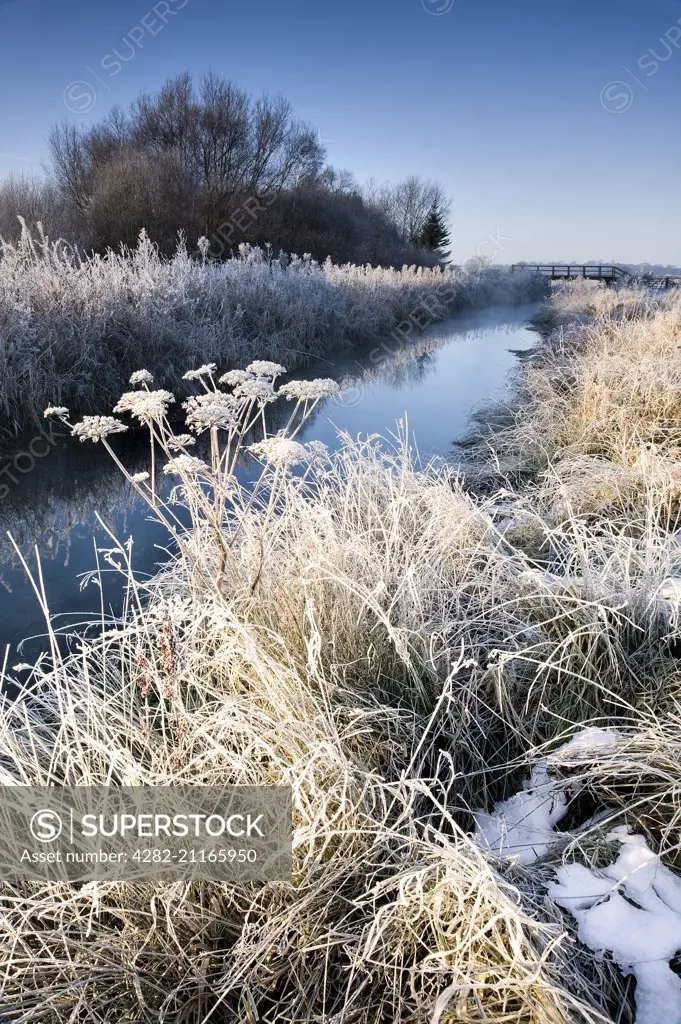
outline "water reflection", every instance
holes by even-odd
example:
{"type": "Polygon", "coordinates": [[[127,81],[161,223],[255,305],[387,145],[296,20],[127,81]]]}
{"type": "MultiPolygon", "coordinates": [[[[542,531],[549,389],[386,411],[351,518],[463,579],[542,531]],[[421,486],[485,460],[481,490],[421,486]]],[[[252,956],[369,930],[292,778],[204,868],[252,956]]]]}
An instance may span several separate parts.
{"type": "MultiPolygon", "coordinates": [[[[51,445],[32,446],[31,451],[47,452],[30,462],[21,458],[12,472],[1,477],[7,491],[0,503],[0,645],[11,644],[10,665],[46,649],[45,628],[36,597],[24,571],[17,549],[34,572],[39,554],[48,604],[59,625],[75,625],[95,613],[119,610],[122,592],[121,578],[104,564],[102,591],[92,581],[81,589],[80,582],[98,566],[97,549],[112,548],[112,541],[98,520],[98,516],[121,542],[133,536],[133,566],[138,576],[149,574],[168,557],[168,536],[118,472],[101,446],[61,438],[51,445]],[[17,653],[19,640],[34,638],[17,653]]],[[[394,336],[316,363],[304,376],[331,376],[344,383],[343,394],[321,406],[305,427],[304,438],[318,438],[334,448],[339,429],[352,435],[393,431],[396,420],[405,416],[423,454],[449,452],[451,439],[464,432],[469,415],[481,402],[499,392],[515,359],[510,349],[527,348],[536,338],[525,325],[537,306],[508,310],[486,311],[430,328],[407,343],[394,336]]],[[[133,473],[148,469],[149,447],[139,436],[123,435],[112,438],[120,458],[133,473]]],[[[268,409],[271,424],[282,427],[291,410],[284,402],[268,409]]],[[[16,451],[0,456],[1,465],[13,467],[16,451]]],[[[173,482],[164,477],[161,484],[167,494],[173,482]]],[[[27,452],[30,436],[18,448],[27,452]]],[[[241,474],[253,472],[252,467],[242,466],[241,474]]]]}

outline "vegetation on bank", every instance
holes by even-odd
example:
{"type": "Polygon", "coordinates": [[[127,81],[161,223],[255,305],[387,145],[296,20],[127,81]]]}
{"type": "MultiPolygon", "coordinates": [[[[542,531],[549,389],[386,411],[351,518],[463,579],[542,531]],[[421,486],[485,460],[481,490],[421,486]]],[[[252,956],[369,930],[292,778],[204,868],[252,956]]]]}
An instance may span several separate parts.
{"type": "MultiPolygon", "coordinates": [[[[380,1020],[521,1024],[632,1021],[656,1024],[658,981],[667,984],[665,1011],[672,1020],[676,991],[669,950],[650,945],[652,966],[635,950],[604,946],[612,955],[595,957],[586,914],[611,914],[623,937],[641,934],[654,911],[674,942],[674,885],[660,869],[654,907],[649,886],[635,888],[639,869],[678,868],[680,727],[678,667],[681,566],[678,529],[679,298],[578,286],[557,290],[554,309],[593,313],[589,322],[559,327],[518,370],[512,403],[492,416],[468,448],[465,477],[442,460],[420,467],[404,435],[391,442],[343,440],[337,452],[296,440],[296,427],[336,386],[327,380],[279,385],[283,367],[260,361],[221,380],[212,364],[190,373],[198,393],[184,407],[190,433],[177,437],[167,420],[171,397],[142,372],[119,402],[114,416],[148,424],[156,439],[155,471],[175,474],[179,487],[168,504],[155,497],[154,473],[129,476],[172,535],[178,553],[152,582],[133,585],[126,618],[69,656],[51,634],[51,650],[0,711],[0,783],[139,785],[251,783],[291,785],[294,793],[294,873],[287,883],[1,886],[3,1010],[14,1018],[64,1023],[86,1013],[89,1020],[376,1022],[380,1020]],[[291,429],[252,442],[248,426],[281,402],[292,410],[291,429]],[[239,450],[263,465],[256,491],[245,493],[230,471],[239,450]],[[193,525],[181,528],[172,500],[186,504],[193,525]],[[211,456],[197,459],[194,434],[205,434],[211,456]]],[[[104,416],[74,425],[75,435],[114,447],[123,420],[104,416]]],[[[129,548],[110,555],[126,572],[129,548]]]]}
{"type": "Polygon", "coordinates": [[[91,256],[25,230],[16,245],[0,241],[0,425],[6,430],[18,430],[41,417],[46,404],[68,405],[74,412],[99,412],[103,396],[113,401],[135,369],[144,364],[164,387],[177,387],[184,368],[215,360],[223,370],[249,362],[252,352],[283,363],[293,371],[343,345],[387,333],[400,325],[412,332],[464,309],[499,303],[527,302],[543,294],[541,282],[529,275],[511,275],[502,269],[469,264],[467,270],[405,267],[400,270],[352,265],[319,264],[308,257],[272,256],[271,251],[243,246],[238,257],[217,263],[207,259],[209,240],[199,242],[203,258],[193,259],[182,246],[170,260],[162,257],[143,232],[135,249],[91,256]]]}

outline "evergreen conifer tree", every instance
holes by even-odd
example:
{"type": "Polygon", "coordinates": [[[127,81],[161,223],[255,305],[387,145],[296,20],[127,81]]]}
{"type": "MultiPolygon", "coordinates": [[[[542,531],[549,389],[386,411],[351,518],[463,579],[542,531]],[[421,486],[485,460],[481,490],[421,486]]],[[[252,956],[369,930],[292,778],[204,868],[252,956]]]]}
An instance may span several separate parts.
{"type": "Polygon", "coordinates": [[[431,207],[427,217],[417,237],[417,243],[426,250],[438,253],[443,262],[447,261],[450,255],[448,247],[450,241],[449,234],[438,203],[434,202],[431,207]]]}

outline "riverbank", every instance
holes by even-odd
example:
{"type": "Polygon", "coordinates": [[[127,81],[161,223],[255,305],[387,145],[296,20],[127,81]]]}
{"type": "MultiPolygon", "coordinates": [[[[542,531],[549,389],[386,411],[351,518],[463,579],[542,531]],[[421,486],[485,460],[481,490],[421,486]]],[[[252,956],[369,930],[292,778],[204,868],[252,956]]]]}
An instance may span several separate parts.
{"type": "MultiPolygon", "coordinates": [[[[96,567],[94,547],[110,547],[100,519],[121,539],[134,536],[134,571],[141,579],[154,574],[166,557],[167,535],[100,446],[81,444],[62,424],[43,420],[42,426],[17,439],[13,449],[0,456],[0,612],[0,651],[10,642],[13,653],[26,637],[33,637],[10,662],[31,660],[30,652],[44,650],[44,622],[34,594],[11,543],[10,535],[33,567],[38,549],[50,611],[62,629],[98,614],[102,600],[114,616],[120,613],[125,581],[112,570],[103,575],[102,586],[82,585],[96,567]]],[[[331,377],[339,383],[340,393],[319,405],[305,426],[301,440],[322,440],[332,451],[342,443],[337,432],[344,431],[353,437],[379,432],[408,414],[409,427],[423,459],[449,453],[452,435],[466,428],[470,411],[491,395],[502,394],[506,376],[516,359],[509,350],[533,345],[536,336],[525,328],[537,305],[469,312],[399,339],[391,335],[328,354],[307,370],[305,375],[331,377]]],[[[113,439],[116,454],[132,474],[149,468],[148,431],[131,421],[129,430],[113,439]]],[[[270,431],[284,429],[291,411],[287,403],[274,403],[267,408],[270,431]]],[[[247,457],[236,468],[246,481],[256,467],[247,457]]],[[[169,408],[181,425],[184,414],[179,401],[169,408]]],[[[173,485],[172,478],[164,476],[165,494],[173,485]]]]}
{"type": "MultiPolygon", "coordinates": [[[[336,451],[275,436],[250,454],[264,465],[257,499],[223,468],[260,403],[285,404],[308,416],[333,384],[304,382],[277,396],[276,369],[261,364],[220,384],[206,367],[187,413],[194,428],[222,419],[210,467],[192,462],[191,447],[172,438],[162,396],[127,398],[123,406],[150,415],[192,518],[192,530],[176,536],[180,554],[147,585],[137,584],[126,619],[70,656],[53,647],[0,716],[0,781],[124,785],[272,783],[293,787],[294,868],[291,882],[206,885],[200,895],[183,885],[0,888],[5,933],[0,948],[6,1007],[64,1022],[86,1001],[93,1019],[113,1021],[151,1011],[164,1022],[212,1019],[399,1021],[595,1022],[630,1020],[634,1007],[645,1024],[674,1020],[680,990],[672,962],[679,928],[678,868],[679,651],[678,427],[679,298],[640,295],[584,322],[559,329],[518,370],[505,412],[469,447],[467,476],[440,459],[421,467],[404,433],[391,442],[345,440],[336,451]]],[[[93,438],[117,427],[105,421],[77,428],[93,438]]],[[[582,301],[569,290],[557,292],[556,309],[582,301]]],[[[177,534],[170,505],[155,510],[177,534]]],[[[133,483],[149,497],[150,479],[133,483]]]]}
{"type": "Polygon", "coordinates": [[[215,360],[223,371],[247,363],[254,353],[298,370],[343,344],[356,342],[397,330],[410,335],[466,309],[478,309],[497,302],[512,304],[541,299],[547,286],[534,275],[512,275],[505,269],[469,265],[468,271],[407,267],[397,270],[348,265],[318,264],[306,257],[275,257],[243,245],[240,257],[220,263],[191,259],[183,247],[169,260],[162,259],[143,234],[136,249],[102,256],[79,255],[64,244],[34,238],[25,230],[18,244],[0,243],[0,428],[14,433],[39,420],[46,404],[67,405],[76,412],[93,413],[122,390],[134,368],[145,364],[162,386],[177,389],[186,368],[215,360]]]}

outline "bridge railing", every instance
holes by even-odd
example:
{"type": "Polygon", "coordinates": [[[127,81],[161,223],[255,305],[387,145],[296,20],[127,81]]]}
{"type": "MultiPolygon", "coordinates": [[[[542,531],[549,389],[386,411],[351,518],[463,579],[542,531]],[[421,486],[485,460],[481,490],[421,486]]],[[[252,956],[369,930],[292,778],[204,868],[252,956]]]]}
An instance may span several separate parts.
{"type": "Polygon", "coordinates": [[[512,273],[523,270],[529,270],[534,272],[547,274],[556,279],[566,278],[568,279],[580,277],[589,279],[604,280],[614,280],[629,277],[628,273],[620,267],[615,265],[598,265],[590,264],[586,265],[570,264],[530,264],[522,263],[512,265],[511,269],[512,273]]]}

